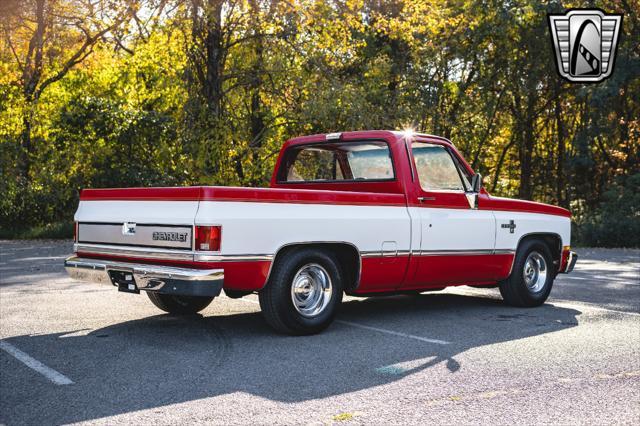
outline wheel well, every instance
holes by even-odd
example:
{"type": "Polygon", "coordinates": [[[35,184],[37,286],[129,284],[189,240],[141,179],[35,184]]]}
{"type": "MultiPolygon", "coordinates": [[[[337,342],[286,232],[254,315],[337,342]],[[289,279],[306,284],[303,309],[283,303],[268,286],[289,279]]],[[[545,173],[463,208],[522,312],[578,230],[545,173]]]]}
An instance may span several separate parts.
{"type": "Polygon", "coordinates": [[[556,266],[556,271],[560,266],[561,257],[562,251],[562,242],[560,236],[556,234],[550,233],[541,233],[537,234],[530,234],[523,237],[518,244],[518,249],[523,242],[534,239],[543,241],[547,246],[552,254],[553,258],[554,265],[556,266]]]}
{"type": "Polygon", "coordinates": [[[281,248],[277,253],[273,261],[273,266],[282,257],[288,253],[297,249],[304,248],[316,248],[322,250],[335,256],[340,264],[342,271],[346,278],[344,288],[345,292],[356,288],[360,280],[361,262],[359,252],[356,247],[348,243],[342,242],[324,242],[322,243],[297,243],[288,245],[281,248]]]}

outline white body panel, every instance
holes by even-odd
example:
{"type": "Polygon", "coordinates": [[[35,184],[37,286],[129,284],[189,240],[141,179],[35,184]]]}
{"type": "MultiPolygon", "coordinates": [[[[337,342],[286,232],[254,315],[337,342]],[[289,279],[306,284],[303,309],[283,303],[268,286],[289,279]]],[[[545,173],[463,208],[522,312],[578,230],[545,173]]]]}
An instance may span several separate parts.
{"type": "Polygon", "coordinates": [[[571,227],[570,218],[561,216],[533,213],[509,211],[494,211],[496,222],[496,241],[495,250],[502,250],[508,249],[515,250],[520,239],[524,236],[532,234],[549,233],[558,235],[561,239],[561,245],[565,246],[570,245],[570,237],[571,227]],[[502,224],[509,224],[512,219],[516,226],[512,234],[508,228],[502,228],[502,224]]]}
{"type": "Polygon", "coordinates": [[[422,251],[430,252],[437,251],[489,250],[494,250],[495,240],[495,220],[493,212],[483,210],[416,207],[410,209],[411,214],[421,218],[421,242],[420,247],[422,251]]]}
{"type": "Polygon", "coordinates": [[[361,206],[345,205],[236,202],[202,201],[195,220],[196,225],[222,225],[222,239],[221,254],[227,255],[250,254],[275,254],[278,249],[287,244],[309,242],[347,242],[353,245],[361,252],[382,252],[383,243],[387,242],[386,247],[394,247],[388,242],[395,242],[398,251],[408,251],[410,247],[410,221],[406,207],[361,206]]]}

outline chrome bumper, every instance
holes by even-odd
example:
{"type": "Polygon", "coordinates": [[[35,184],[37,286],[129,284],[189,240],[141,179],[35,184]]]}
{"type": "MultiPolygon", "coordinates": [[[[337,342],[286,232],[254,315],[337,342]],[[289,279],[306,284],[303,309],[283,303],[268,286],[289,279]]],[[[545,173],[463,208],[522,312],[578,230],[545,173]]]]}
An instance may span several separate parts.
{"type": "Polygon", "coordinates": [[[215,297],[219,295],[223,286],[224,276],[224,269],[194,269],[113,261],[72,256],[65,260],[65,268],[67,272],[73,279],[117,286],[114,276],[111,272],[130,273],[138,289],[145,291],[154,291],[166,294],[215,297]]]}
{"type": "Polygon", "coordinates": [[[578,259],[578,254],[572,251],[570,251],[566,266],[562,273],[569,273],[573,270],[578,259]]]}

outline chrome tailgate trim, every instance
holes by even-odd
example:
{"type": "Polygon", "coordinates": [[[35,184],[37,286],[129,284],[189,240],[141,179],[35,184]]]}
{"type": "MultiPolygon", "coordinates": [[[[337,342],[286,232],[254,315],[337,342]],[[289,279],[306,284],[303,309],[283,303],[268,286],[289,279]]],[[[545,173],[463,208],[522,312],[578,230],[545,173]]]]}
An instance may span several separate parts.
{"type": "Polygon", "coordinates": [[[191,251],[155,248],[151,250],[147,248],[130,247],[116,246],[104,244],[94,244],[76,243],[74,246],[74,252],[79,253],[83,253],[99,255],[106,255],[123,256],[135,258],[152,259],[182,260],[193,261],[195,252],[191,251]]]}

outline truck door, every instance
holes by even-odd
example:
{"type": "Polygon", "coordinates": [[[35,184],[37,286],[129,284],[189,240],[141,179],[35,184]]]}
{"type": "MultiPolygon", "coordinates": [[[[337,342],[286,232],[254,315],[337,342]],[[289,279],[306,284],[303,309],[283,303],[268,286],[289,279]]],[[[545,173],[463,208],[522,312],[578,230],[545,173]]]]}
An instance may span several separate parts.
{"type": "Polygon", "coordinates": [[[414,278],[405,282],[405,287],[418,288],[431,288],[454,284],[478,284],[491,282],[499,273],[500,264],[494,262],[495,232],[495,218],[493,212],[477,209],[476,197],[469,194],[471,177],[461,165],[457,156],[444,144],[420,142],[412,142],[412,154],[417,176],[417,195],[411,204],[412,215],[420,217],[421,232],[420,251],[411,253],[415,256],[417,266],[414,278]]]}

